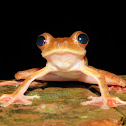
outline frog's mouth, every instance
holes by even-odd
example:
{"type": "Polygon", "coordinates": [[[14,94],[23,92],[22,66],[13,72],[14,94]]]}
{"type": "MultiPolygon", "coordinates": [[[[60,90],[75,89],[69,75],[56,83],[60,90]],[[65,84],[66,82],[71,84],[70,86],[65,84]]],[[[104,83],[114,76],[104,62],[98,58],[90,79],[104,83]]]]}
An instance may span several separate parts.
{"type": "MultiPolygon", "coordinates": [[[[81,50],[82,51],[78,50],[73,50],[69,49],[71,50],[67,49],[58,49],[54,50],[46,51],[43,50],[41,54],[42,56],[46,58],[46,57],[57,53],[58,54],[63,55],[64,54],[70,54],[74,55],[83,56],[83,58],[86,54],[86,50],[84,49],[83,51],[81,50]]],[[[66,56],[67,56],[68,55],[66,55],[66,56]]]]}
{"type": "Polygon", "coordinates": [[[65,51],[59,51],[61,52],[56,51],[58,52],[54,52],[50,54],[45,56],[46,60],[47,58],[48,63],[52,64],[53,66],[61,70],[65,70],[69,69],[73,67],[77,64],[81,62],[82,62],[84,55],[82,55],[78,54],[65,51]]]}

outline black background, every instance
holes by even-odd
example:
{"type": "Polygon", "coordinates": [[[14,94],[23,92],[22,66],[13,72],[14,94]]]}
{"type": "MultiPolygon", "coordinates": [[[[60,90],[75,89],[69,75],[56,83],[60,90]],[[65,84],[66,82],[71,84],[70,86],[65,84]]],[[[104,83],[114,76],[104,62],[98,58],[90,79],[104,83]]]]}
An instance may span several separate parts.
{"type": "Polygon", "coordinates": [[[5,14],[1,15],[1,28],[0,57],[0,79],[13,79],[14,75],[17,71],[22,70],[29,69],[35,67],[43,67],[47,61],[41,57],[41,51],[37,48],[36,43],[36,37],[44,32],[47,32],[51,34],[55,37],[68,37],[74,32],[79,30],[84,32],[88,34],[90,41],[87,47],[87,56],[89,64],[97,68],[103,69],[117,74],[126,74],[126,62],[125,58],[126,46],[126,42],[125,40],[126,34],[125,30],[126,26],[125,24],[126,20],[124,15],[124,11],[119,9],[115,8],[110,11],[106,11],[107,7],[106,7],[104,13],[99,10],[96,12],[94,12],[93,8],[90,14],[85,12],[85,10],[81,10],[81,13],[74,13],[76,12],[68,13],[60,13],[57,9],[56,13],[51,13],[51,10],[45,14],[44,10],[41,10],[41,13],[36,13],[33,11],[23,12],[21,11],[17,13],[16,9],[13,11],[9,11],[5,14]]]}

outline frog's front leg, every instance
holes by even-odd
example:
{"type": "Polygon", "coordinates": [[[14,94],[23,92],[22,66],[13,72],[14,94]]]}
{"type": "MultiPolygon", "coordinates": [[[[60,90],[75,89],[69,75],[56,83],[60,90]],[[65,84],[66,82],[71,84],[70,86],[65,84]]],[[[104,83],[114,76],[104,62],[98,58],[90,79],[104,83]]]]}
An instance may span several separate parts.
{"type": "Polygon", "coordinates": [[[82,66],[81,69],[81,71],[85,74],[94,78],[97,82],[99,86],[101,92],[101,96],[99,97],[94,97],[90,96],[89,98],[93,100],[89,101],[83,102],[80,104],[85,105],[89,105],[87,104],[96,105],[102,105],[102,107],[100,108],[104,109],[108,109],[110,107],[116,107],[120,105],[126,105],[126,102],[121,100],[117,97],[110,96],[109,91],[108,93],[108,88],[104,75],[103,75],[98,71],[90,67],[86,66],[82,66]]]}
{"type": "Polygon", "coordinates": [[[25,96],[24,94],[28,88],[31,82],[37,78],[45,75],[50,72],[49,66],[47,66],[42,69],[34,73],[27,77],[24,81],[14,93],[10,94],[3,94],[0,98],[0,106],[6,107],[7,106],[8,106],[13,103],[17,104],[21,104],[28,105],[32,103],[32,102],[28,100],[39,96],[34,95],[36,96],[25,96]]]}

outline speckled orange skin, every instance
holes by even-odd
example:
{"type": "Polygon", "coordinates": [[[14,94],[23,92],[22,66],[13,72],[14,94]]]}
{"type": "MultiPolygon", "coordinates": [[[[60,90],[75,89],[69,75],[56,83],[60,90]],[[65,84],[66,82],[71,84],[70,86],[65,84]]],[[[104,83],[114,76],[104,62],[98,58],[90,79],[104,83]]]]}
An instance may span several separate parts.
{"type": "Polygon", "coordinates": [[[15,74],[15,78],[19,80],[20,79],[25,79],[25,80],[19,88],[12,94],[2,95],[0,98],[1,106],[7,106],[13,103],[23,104],[28,105],[32,103],[27,99],[30,99],[39,96],[24,96],[25,91],[26,91],[33,80],[38,79],[36,80],[53,81],[79,81],[87,83],[96,84],[98,84],[101,92],[101,97],[94,97],[90,96],[89,98],[93,99],[90,101],[80,103],[83,105],[93,104],[91,105],[101,105],[102,110],[103,109],[107,109],[110,107],[115,107],[121,105],[126,105],[126,102],[119,99],[120,98],[110,96],[109,92],[108,91],[108,84],[117,85],[119,85],[125,87],[126,85],[126,81],[114,74],[103,70],[97,69],[88,65],[88,61],[86,57],[86,49],[85,49],[88,43],[88,41],[86,44],[82,44],[78,42],[78,36],[81,34],[86,34],[80,31],[78,31],[73,33],[70,37],[59,38],[55,38],[51,35],[48,33],[44,33],[39,36],[44,36],[46,40],[45,44],[42,46],[38,46],[42,52],[42,56],[47,59],[47,63],[45,67],[41,69],[42,68],[31,68],[33,69],[18,72],[15,74]]]}
{"type": "Polygon", "coordinates": [[[55,38],[51,35],[48,33],[44,33],[41,35],[39,36],[45,36],[46,39],[47,37],[47,42],[44,46],[40,47],[39,47],[42,51],[42,56],[44,57],[55,52],[60,52],[61,50],[61,52],[65,51],[70,52],[76,54],[85,55],[86,51],[84,48],[85,48],[88,43],[85,45],[80,44],[77,40],[78,33],[79,34],[84,33],[80,31],[78,32],[73,33],[70,37],[59,38],[55,38]]]}

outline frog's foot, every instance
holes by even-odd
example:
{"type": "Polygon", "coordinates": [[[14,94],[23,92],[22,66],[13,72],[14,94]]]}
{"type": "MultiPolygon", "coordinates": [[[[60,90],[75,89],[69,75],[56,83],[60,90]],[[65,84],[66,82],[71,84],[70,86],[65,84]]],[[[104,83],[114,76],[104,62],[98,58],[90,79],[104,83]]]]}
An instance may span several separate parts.
{"type": "Polygon", "coordinates": [[[12,104],[20,104],[27,105],[31,105],[32,103],[33,102],[29,101],[29,99],[38,98],[40,97],[36,95],[32,96],[30,96],[18,95],[16,96],[12,94],[3,94],[0,98],[0,106],[5,107],[6,107],[12,104]]]}
{"type": "Polygon", "coordinates": [[[116,107],[120,105],[126,105],[126,102],[121,100],[117,97],[112,97],[106,98],[103,102],[103,98],[101,97],[95,97],[91,96],[87,98],[89,99],[93,99],[90,101],[82,102],[81,105],[101,105],[101,108],[104,109],[108,109],[110,107],[116,107]]]}
{"type": "Polygon", "coordinates": [[[108,87],[109,91],[113,91],[114,90],[118,93],[126,93],[126,87],[125,87],[114,85],[115,86],[110,86],[108,87]]]}

